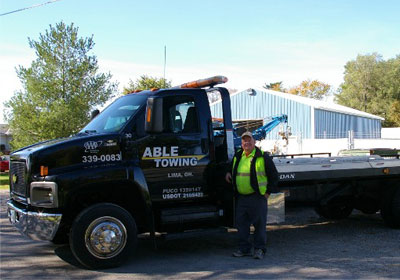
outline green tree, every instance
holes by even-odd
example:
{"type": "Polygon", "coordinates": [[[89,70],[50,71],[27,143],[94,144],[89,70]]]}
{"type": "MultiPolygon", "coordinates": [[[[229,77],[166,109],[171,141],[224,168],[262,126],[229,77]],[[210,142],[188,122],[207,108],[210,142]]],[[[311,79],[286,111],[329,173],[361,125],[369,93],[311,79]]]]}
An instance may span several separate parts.
{"type": "Polygon", "coordinates": [[[383,63],[383,69],[384,69],[380,86],[378,101],[385,101],[381,115],[385,118],[384,126],[393,126],[400,127],[400,57],[399,54],[396,58],[390,59],[383,63]]]}
{"type": "Polygon", "coordinates": [[[330,94],[331,86],[328,84],[321,82],[317,80],[312,80],[308,79],[304,81],[303,81],[297,86],[290,88],[287,92],[291,94],[298,95],[305,97],[313,98],[314,99],[321,100],[326,96],[330,94]]]}
{"type": "Polygon", "coordinates": [[[287,92],[287,89],[284,88],[282,84],[282,81],[278,82],[277,82],[266,84],[263,86],[265,89],[274,90],[274,91],[287,92]]]}
{"type": "Polygon", "coordinates": [[[162,78],[153,77],[145,75],[142,75],[141,77],[134,82],[130,80],[127,86],[123,88],[123,94],[126,94],[132,92],[136,90],[146,90],[154,88],[170,88],[171,86],[171,81],[167,81],[166,79],[162,78]]]}
{"type": "Polygon", "coordinates": [[[371,110],[371,102],[376,96],[378,90],[380,70],[380,62],[382,62],[382,57],[375,53],[370,55],[359,55],[355,60],[347,62],[345,66],[344,78],[344,82],[339,89],[339,93],[336,97],[337,103],[367,112],[371,110]]]}
{"type": "Polygon", "coordinates": [[[340,104],[383,117],[385,121],[382,126],[400,126],[400,56],[386,61],[382,59],[382,56],[376,53],[365,55],[358,55],[356,59],[346,63],[344,75],[344,83],[342,83],[336,96],[336,102],[340,104]]]}
{"type": "Polygon", "coordinates": [[[394,100],[390,106],[389,110],[388,118],[387,123],[388,121],[388,126],[393,126],[400,127],[400,100],[394,100]]]}
{"type": "Polygon", "coordinates": [[[20,66],[15,70],[23,86],[23,90],[15,92],[12,98],[5,103],[6,110],[5,117],[8,121],[13,134],[13,139],[11,143],[13,150],[39,141],[55,138],[68,136],[75,133],[89,121],[90,112],[95,106],[102,105],[113,96],[117,88],[117,84],[110,82],[111,74],[98,73],[98,66],[96,56],[88,54],[94,46],[93,36],[86,38],[78,38],[78,28],[73,25],[67,25],[62,22],[48,28],[44,34],[40,34],[38,41],[28,38],[30,48],[34,49],[37,57],[28,68],[20,66]]]}

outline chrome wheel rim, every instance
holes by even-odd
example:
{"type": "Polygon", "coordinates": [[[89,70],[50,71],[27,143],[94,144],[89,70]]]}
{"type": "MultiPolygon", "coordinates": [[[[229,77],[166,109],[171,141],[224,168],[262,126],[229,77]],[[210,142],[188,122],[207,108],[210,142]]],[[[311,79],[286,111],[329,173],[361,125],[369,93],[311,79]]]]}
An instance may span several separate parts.
{"type": "Polygon", "coordinates": [[[85,244],[89,252],[94,256],[98,258],[104,259],[108,259],[113,257],[119,254],[124,248],[126,244],[127,240],[127,231],[125,227],[121,221],[114,217],[106,216],[97,219],[92,222],[87,229],[85,235],[85,244]]]}

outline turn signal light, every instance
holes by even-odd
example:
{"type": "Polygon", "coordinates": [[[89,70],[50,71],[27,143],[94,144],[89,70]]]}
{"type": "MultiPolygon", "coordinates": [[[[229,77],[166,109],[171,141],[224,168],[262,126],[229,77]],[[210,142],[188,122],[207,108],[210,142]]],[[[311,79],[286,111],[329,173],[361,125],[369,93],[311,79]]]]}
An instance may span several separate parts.
{"type": "Polygon", "coordinates": [[[47,176],[48,174],[48,167],[46,166],[40,166],[40,174],[43,178],[43,176],[47,176]]]}
{"type": "Polygon", "coordinates": [[[389,168],[384,168],[383,171],[384,174],[387,175],[390,173],[390,172],[389,168]]]}
{"type": "Polygon", "coordinates": [[[147,113],[146,120],[148,123],[151,121],[151,109],[149,106],[147,109],[147,113]]]}

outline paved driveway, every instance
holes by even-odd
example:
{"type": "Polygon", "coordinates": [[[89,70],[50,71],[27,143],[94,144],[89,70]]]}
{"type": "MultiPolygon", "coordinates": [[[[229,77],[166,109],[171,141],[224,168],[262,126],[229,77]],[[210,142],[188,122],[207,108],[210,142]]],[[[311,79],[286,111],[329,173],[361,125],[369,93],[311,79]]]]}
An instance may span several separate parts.
{"type": "Polygon", "coordinates": [[[378,215],[367,216],[356,212],[348,219],[338,222],[328,222],[318,217],[311,208],[303,207],[288,208],[286,223],[278,226],[269,226],[269,244],[265,260],[255,260],[251,258],[234,258],[230,256],[236,244],[234,231],[223,233],[210,233],[195,237],[175,240],[158,240],[158,250],[154,250],[150,240],[140,240],[136,254],[121,267],[113,269],[98,271],[85,270],[75,261],[68,246],[56,246],[48,242],[39,242],[26,239],[14,230],[6,218],[5,203],[7,192],[0,191],[0,200],[1,279],[162,279],[234,279],[299,278],[329,279],[358,278],[396,278],[400,279],[400,231],[386,228],[378,215]]]}

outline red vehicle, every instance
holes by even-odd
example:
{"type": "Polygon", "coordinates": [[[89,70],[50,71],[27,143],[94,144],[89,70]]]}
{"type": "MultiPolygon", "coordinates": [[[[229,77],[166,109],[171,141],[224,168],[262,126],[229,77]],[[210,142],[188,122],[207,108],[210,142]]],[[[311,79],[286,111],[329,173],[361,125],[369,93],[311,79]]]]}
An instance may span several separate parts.
{"type": "Polygon", "coordinates": [[[6,156],[1,156],[0,159],[0,172],[4,172],[9,170],[9,161],[6,156]]]}

